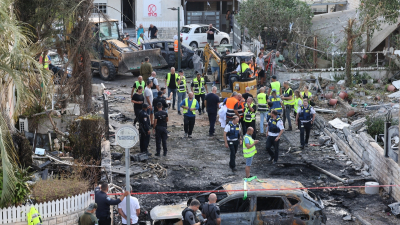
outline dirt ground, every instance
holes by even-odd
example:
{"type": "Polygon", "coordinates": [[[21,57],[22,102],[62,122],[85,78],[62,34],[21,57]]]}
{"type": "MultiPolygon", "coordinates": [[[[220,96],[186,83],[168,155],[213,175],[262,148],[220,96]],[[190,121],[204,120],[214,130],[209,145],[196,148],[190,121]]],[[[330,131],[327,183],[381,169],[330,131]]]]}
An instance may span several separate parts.
{"type": "MultiPolygon", "coordinates": [[[[245,163],[240,147],[236,157],[237,172],[233,173],[228,166],[229,160],[229,149],[224,147],[223,138],[223,130],[217,121],[216,137],[208,137],[208,118],[206,113],[197,117],[192,139],[183,138],[183,117],[178,115],[176,110],[168,110],[170,121],[167,126],[170,133],[168,141],[168,156],[152,157],[147,162],[161,165],[167,169],[167,177],[163,178],[151,173],[145,173],[131,177],[131,184],[134,192],[165,191],[211,190],[225,183],[243,179],[245,163]]],[[[327,224],[331,225],[344,224],[399,224],[400,220],[384,211],[392,201],[385,192],[378,195],[366,195],[362,189],[325,189],[312,191],[322,198],[328,219],[327,224]],[[352,215],[352,221],[343,220],[344,215],[352,215]]],[[[309,147],[304,150],[299,149],[299,133],[295,131],[285,132],[280,147],[279,162],[294,163],[310,162],[340,177],[357,180],[353,185],[364,185],[365,181],[373,180],[369,177],[361,177],[350,165],[346,165],[349,160],[346,156],[336,153],[333,149],[332,145],[309,147]]],[[[299,181],[306,187],[324,186],[328,187],[344,185],[332,178],[305,166],[278,166],[267,163],[269,156],[265,149],[266,136],[256,135],[260,142],[257,146],[258,152],[255,157],[251,169],[251,175],[266,179],[270,178],[287,179],[299,181]]],[[[125,123],[131,123],[134,118],[133,109],[130,100],[131,87],[137,78],[131,75],[118,75],[114,81],[104,82],[97,76],[93,76],[93,83],[103,83],[111,92],[109,107],[111,114],[121,113],[125,116],[110,120],[110,124],[117,128],[125,123]]],[[[180,194],[172,195],[138,195],[142,209],[150,211],[155,205],[180,203],[187,200],[188,195],[180,194]]],[[[164,78],[168,70],[156,70],[161,86],[164,86],[164,78]]],[[[116,184],[122,186],[125,182],[124,176],[115,175],[113,179],[116,184]]],[[[313,129],[310,143],[317,143],[319,131],[313,129]]],[[[155,139],[151,138],[149,149],[149,153],[155,153],[155,139]]],[[[124,152],[120,147],[112,145],[111,152],[124,152]]],[[[139,152],[139,144],[130,150],[132,154],[139,152]]],[[[120,164],[124,165],[125,161],[117,162],[113,160],[114,165],[120,164]]],[[[185,70],[186,75],[194,73],[192,70],[185,70]]],[[[187,80],[191,80],[189,75],[187,80]]],[[[110,141],[114,141],[111,136],[110,141]]]]}

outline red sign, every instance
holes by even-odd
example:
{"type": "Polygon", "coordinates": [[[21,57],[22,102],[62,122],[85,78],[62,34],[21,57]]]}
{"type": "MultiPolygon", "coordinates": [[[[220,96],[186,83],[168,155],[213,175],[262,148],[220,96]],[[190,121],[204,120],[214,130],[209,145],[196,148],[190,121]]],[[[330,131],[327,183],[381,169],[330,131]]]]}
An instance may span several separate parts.
{"type": "Polygon", "coordinates": [[[152,4],[151,3],[148,7],[148,16],[152,17],[151,16],[157,17],[157,13],[156,12],[157,8],[156,5],[152,4]]]}

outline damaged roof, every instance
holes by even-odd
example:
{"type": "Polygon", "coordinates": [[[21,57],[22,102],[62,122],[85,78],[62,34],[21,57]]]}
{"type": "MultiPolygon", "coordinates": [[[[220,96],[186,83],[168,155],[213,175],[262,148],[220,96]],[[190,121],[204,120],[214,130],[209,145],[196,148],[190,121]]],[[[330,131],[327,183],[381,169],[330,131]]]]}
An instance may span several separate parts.
{"type": "MultiPolygon", "coordinates": [[[[285,189],[300,188],[304,188],[304,187],[300,182],[291,180],[273,179],[259,179],[265,182],[259,182],[256,180],[251,181],[253,182],[247,182],[247,189],[285,189]]],[[[228,191],[230,190],[243,190],[244,186],[243,180],[238,182],[235,182],[226,184],[222,186],[222,187],[229,192],[226,194],[231,195],[239,192],[228,191]]],[[[285,193],[292,192],[292,193],[296,192],[300,192],[303,190],[285,190],[285,193]]]]}

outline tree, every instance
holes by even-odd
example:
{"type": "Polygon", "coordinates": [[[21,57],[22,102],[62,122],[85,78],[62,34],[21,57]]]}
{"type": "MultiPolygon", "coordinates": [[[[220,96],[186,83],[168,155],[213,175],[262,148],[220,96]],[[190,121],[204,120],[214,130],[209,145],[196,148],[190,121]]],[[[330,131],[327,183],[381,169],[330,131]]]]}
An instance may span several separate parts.
{"type": "MultiPolygon", "coordinates": [[[[0,79],[0,92],[3,87],[14,86],[17,94],[15,112],[18,113],[25,107],[29,107],[37,102],[44,102],[47,97],[47,87],[51,80],[50,72],[44,69],[40,63],[35,60],[34,56],[41,51],[39,43],[33,43],[30,38],[33,34],[22,23],[17,20],[14,11],[12,0],[2,0],[0,3],[0,79]]],[[[3,114],[5,110],[3,103],[0,103],[0,109],[2,113],[0,113],[0,145],[1,167],[3,171],[2,188],[0,199],[0,206],[4,206],[10,203],[15,193],[17,180],[14,172],[19,169],[18,158],[14,148],[11,136],[15,129],[8,116],[3,114]]]]}
{"type": "Polygon", "coordinates": [[[351,73],[352,61],[352,54],[355,41],[363,35],[367,34],[367,47],[368,51],[370,47],[370,39],[375,32],[381,30],[381,25],[385,23],[392,24],[397,22],[399,16],[400,4],[398,0],[361,0],[360,6],[358,10],[358,18],[350,18],[347,25],[344,29],[346,33],[347,42],[346,53],[346,66],[345,70],[346,78],[346,85],[348,86],[352,84],[352,77],[351,73]]]}
{"type": "Polygon", "coordinates": [[[311,21],[313,17],[313,14],[310,7],[305,2],[298,0],[249,0],[241,2],[240,6],[240,10],[237,16],[238,22],[240,25],[247,28],[251,37],[256,39],[266,27],[267,31],[273,33],[275,37],[279,40],[287,39],[289,42],[309,35],[311,26],[311,21]]]}

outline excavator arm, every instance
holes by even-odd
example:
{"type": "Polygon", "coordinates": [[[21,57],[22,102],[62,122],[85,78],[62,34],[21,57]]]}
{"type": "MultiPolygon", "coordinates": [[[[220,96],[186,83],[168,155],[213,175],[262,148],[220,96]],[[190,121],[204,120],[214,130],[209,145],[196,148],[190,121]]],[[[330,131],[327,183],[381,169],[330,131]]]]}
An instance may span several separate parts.
{"type": "MultiPolygon", "coordinates": [[[[208,43],[207,43],[203,51],[204,58],[205,58],[203,74],[202,75],[203,77],[207,74],[209,62],[211,57],[213,57],[216,61],[220,69],[221,67],[221,60],[217,53],[211,48],[210,47],[208,43]]],[[[223,75],[225,71],[227,66],[225,61],[223,61],[222,64],[222,71],[220,71],[221,76],[220,79],[220,83],[223,79],[224,80],[222,76],[223,75]]]]}

